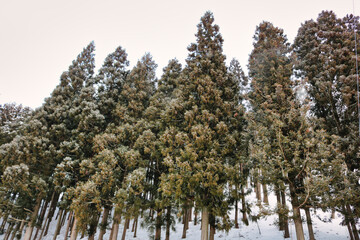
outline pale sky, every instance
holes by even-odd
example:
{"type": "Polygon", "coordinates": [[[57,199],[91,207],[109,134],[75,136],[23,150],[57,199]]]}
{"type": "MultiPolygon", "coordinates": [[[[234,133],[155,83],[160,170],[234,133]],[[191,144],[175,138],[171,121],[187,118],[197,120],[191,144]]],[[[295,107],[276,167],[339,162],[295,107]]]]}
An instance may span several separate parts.
{"type": "Polygon", "coordinates": [[[96,63],[97,69],[101,66],[106,56],[111,53],[119,46],[125,48],[132,67],[147,52],[151,53],[158,66],[158,78],[170,59],[177,58],[183,65],[188,53],[187,46],[195,40],[196,27],[202,15],[208,10],[214,13],[215,21],[220,27],[220,32],[224,39],[224,52],[229,63],[232,58],[237,58],[245,70],[248,58],[252,48],[253,36],[257,25],[264,20],[269,21],[284,30],[290,42],[294,39],[301,24],[306,20],[315,19],[322,10],[333,10],[339,18],[353,12],[353,1],[355,1],[355,14],[360,15],[360,0],[260,0],[256,1],[244,0],[149,0],[0,0],[0,104],[14,102],[35,108],[41,106],[45,98],[50,96],[51,92],[59,82],[60,76],[68,67],[85,46],[94,40],[96,47],[96,63]]]}

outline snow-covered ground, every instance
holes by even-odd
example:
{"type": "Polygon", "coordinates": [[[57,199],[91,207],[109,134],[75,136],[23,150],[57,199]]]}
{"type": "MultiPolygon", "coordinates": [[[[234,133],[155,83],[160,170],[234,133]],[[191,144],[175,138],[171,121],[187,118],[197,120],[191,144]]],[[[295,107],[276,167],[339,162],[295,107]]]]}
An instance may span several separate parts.
{"type": "MultiPolygon", "coordinates": [[[[225,240],[236,239],[259,239],[264,240],[283,239],[283,232],[279,231],[276,225],[277,217],[276,215],[272,215],[255,222],[250,222],[249,226],[244,225],[240,220],[240,229],[231,229],[230,233],[220,232],[216,233],[215,239],[221,239],[225,240]]],[[[348,232],[346,226],[340,226],[341,216],[337,215],[335,219],[330,222],[322,222],[314,214],[312,218],[315,237],[318,240],[337,240],[350,239],[348,236],[348,232]]],[[[132,239],[143,240],[150,239],[149,234],[146,229],[141,228],[139,223],[137,234],[137,238],[134,238],[131,229],[132,223],[130,223],[130,228],[127,232],[126,239],[132,239]]],[[[194,226],[193,222],[190,222],[186,240],[196,240],[200,239],[200,235],[201,233],[199,224],[194,226]]],[[[179,222],[176,226],[176,232],[171,232],[170,239],[175,240],[181,239],[183,225],[179,222]]],[[[49,230],[49,234],[43,239],[50,240],[54,239],[52,233],[55,231],[56,221],[53,220],[49,230]]],[[[295,228],[293,222],[289,222],[290,239],[296,239],[295,228]]],[[[269,199],[270,206],[275,206],[276,202],[276,197],[270,194],[269,199]]],[[[323,213],[318,209],[317,214],[329,219],[331,214],[329,213],[323,213]]],[[[305,239],[308,239],[307,224],[304,221],[303,226],[305,234],[305,239]]],[[[61,230],[60,235],[56,238],[63,240],[64,238],[65,226],[61,230]]],[[[249,197],[250,201],[255,205],[255,197],[252,193],[249,197]]],[[[119,235],[118,239],[121,239],[123,225],[121,225],[119,231],[119,235]]],[[[110,230],[108,230],[105,235],[105,239],[109,239],[110,230]]],[[[165,231],[162,231],[162,239],[165,239],[165,231]]],[[[232,219],[234,219],[234,212],[232,212],[232,219]]],[[[301,216],[305,216],[304,211],[301,216]]],[[[239,214],[239,220],[242,218],[239,214]]],[[[77,238],[80,239],[80,234],[77,238]]],[[[95,238],[97,240],[97,234],[95,238]]],[[[86,235],[84,239],[87,239],[86,235]]]]}

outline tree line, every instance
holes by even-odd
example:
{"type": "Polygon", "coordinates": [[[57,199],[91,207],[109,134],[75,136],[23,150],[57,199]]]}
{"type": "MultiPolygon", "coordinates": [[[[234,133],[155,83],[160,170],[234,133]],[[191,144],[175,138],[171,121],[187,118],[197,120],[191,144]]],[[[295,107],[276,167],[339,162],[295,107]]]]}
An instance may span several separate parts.
{"type": "Polygon", "coordinates": [[[248,75],[244,73],[239,62],[234,58],[227,67],[223,47],[223,39],[211,12],[206,12],[197,27],[196,41],[188,46],[188,56],[184,67],[175,59],[169,61],[160,78],[155,78],[157,65],[149,53],[145,54],[130,71],[126,52],[121,46],[108,55],[99,71],[95,75],[94,42],[89,43],[60,77],[60,82],[42,105],[34,111],[14,104],[0,105],[0,215],[2,220],[0,230],[5,239],[41,239],[49,233],[50,222],[57,221],[53,240],[63,231],[66,238],[75,239],[80,234],[94,240],[96,231],[102,240],[106,231],[110,231],[110,240],[116,240],[120,234],[124,240],[131,223],[135,237],[139,223],[150,230],[151,238],[159,240],[163,228],[167,240],[177,219],[183,222],[183,239],[191,221],[201,225],[201,240],[213,240],[216,231],[229,231],[232,227],[239,228],[239,213],[244,224],[255,219],[247,202],[248,186],[255,191],[259,205],[268,204],[268,191],[274,191],[277,201],[278,226],[286,238],[290,238],[288,222],[294,220],[297,240],[305,239],[300,209],[304,211],[310,239],[314,239],[310,209],[341,213],[351,240],[360,240],[357,226],[360,215],[359,156],[359,117],[355,46],[355,36],[360,28],[358,16],[349,15],[339,19],[332,11],[322,11],[316,20],[309,20],[302,24],[294,41],[291,45],[283,30],[265,21],[256,26],[252,51],[249,57],[248,75]],[[122,221],[124,225],[123,233],[119,233],[119,225],[122,221]],[[235,209],[235,218],[230,217],[230,209],[235,209]]]}

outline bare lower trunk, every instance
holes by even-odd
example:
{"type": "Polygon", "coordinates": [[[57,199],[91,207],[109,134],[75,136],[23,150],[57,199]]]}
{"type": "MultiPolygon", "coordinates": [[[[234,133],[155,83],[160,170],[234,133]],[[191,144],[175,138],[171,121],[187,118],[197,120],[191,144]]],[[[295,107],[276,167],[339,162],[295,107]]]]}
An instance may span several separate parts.
{"type": "Polygon", "coordinates": [[[61,226],[61,224],[63,216],[62,217],[64,210],[62,209],[60,209],[59,214],[61,216],[59,216],[57,224],[53,238],[53,240],[56,240],[58,234],[59,234],[61,226]]]}
{"type": "Polygon", "coordinates": [[[41,202],[41,197],[38,197],[36,201],[36,204],[34,209],[31,215],[30,220],[27,227],[24,238],[24,240],[30,240],[37,217],[41,202]]]}
{"type": "Polygon", "coordinates": [[[278,187],[276,187],[275,192],[276,197],[277,201],[277,205],[279,220],[279,230],[282,231],[284,230],[284,223],[282,211],[282,205],[280,191],[278,187]]]}
{"type": "Polygon", "coordinates": [[[235,228],[238,229],[239,228],[238,219],[238,202],[236,199],[235,204],[235,228]]]}
{"type": "Polygon", "coordinates": [[[263,202],[268,205],[269,204],[268,195],[267,185],[266,184],[262,184],[263,192],[263,202]]]}
{"type": "Polygon", "coordinates": [[[71,225],[72,218],[73,214],[71,211],[68,218],[68,221],[66,227],[66,231],[64,236],[64,240],[67,240],[71,225]]]}
{"type": "Polygon", "coordinates": [[[6,225],[9,214],[8,215],[7,213],[3,219],[0,229],[0,232],[4,232],[5,226],[6,225]]]}
{"type": "Polygon", "coordinates": [[[293,205],[293,209],[294,219],[295,228],[296,232],[297,240],[305,240],[301,217],[300,210],[298,207],[293,205]]]}
{"type": "Polygon", "coordinates": [[[136,238],[137,237],[137,233],[138,219],[138,215],[135,220],[135,223],[134,236],[132,237],[136,238]]]}
{"type": "Polygon", "coordinates": [[[169,206],[167,207],[166,218],[166,231],[165,240],[169,240],[170,238],[170,231],[171,221],[170,223],[171,219],[171,207],[169,206]]]}
{"type": "Polygon", "coordinates": [[[59,194],[57,193],[53,193],[49,210],[46,218],[47,222],[44,227],[45,227],[42,232],[41,237],[47,235],[50,224],[52,220],[52,218],[56,209],[56,205],[58,201],[59,197],[59,194]]]}
{"type": "Polygon", "coordinates": [[[353,214],[351,208],[349,204],[348,204],[344,207],[346,207],[346,211],[348,215],[348,217],[353,233],[354,238],[355,240],[359,240],[359,234],[357,230],[355,221],[354,220],[353,214]]]}
{"type": "Polygon", "coordinates": [[[42,206],[41,208],[39,217],[38,222],[40,227],[38,227],[36,228],[36,232],[34,238],[33,238],[34,240],[38,238],[37,237],[42,225],[43,225],[44,216],[48,205],[48,202],[50,201],[46,200],[42,206]]]}
{"type": "Polygon", "coordinates": [[[335,209],[333,207],[331,214],[331,219],[335,219],[335,209]]]}
{"type": "Polygon", "coordinates": [[[110,237],[111,240],[117,240],[119,229],[119,225],[121,216],[120,213],[119,213],[115,211],[115,215],[114,215],[112,231],[110,237]]]}
{"type": "Polygon", "coordinates": [[[106,207],[104,207],[104,211],[102,220],[101,221],[100,227],[99,240],[103,240],[104,235],[106,231],[107,224],[107,220],[109,216],[110,210],[110,208],[106,207]]]}
{"type": "Polygon", "coordinates": [[[311,216],[309,207],[305,207],[304,209],[305,211],[307,222],[308,229],[309,235],[309,239],[311,240],[315,240],[314,232],[313,230],[311,216]]]}
{"type": "Polygon", "coordinates": [[[209,214],[209,218],[210,232],[209,240],[215,240],[215,231],[216,233],[215,226],[215,216],[211,214],[209,214]]]}
{"type": "Polygon", "coordinates": [[[157,210],[157,213],[155,225],[156,225],[155,228],[156,226],[155,236],[155,240],[160,240],[161,238],[161,226],[162,210],[157,210]]]}
{"type": "Polygon", "coordinates": [[[282,201],[282,208],[284,212],[282,217],[283,221],[284,238],[290,238],[289,226],[288,221],[288,209],[286,204],[286,200],[285,191],[280,191],[280,193],[282,201]]]}
{"type": "Polygon", "coordinates": [[[241,186],[241,192],[242,208],[242,220],[244,223],[244,224],[248,226],[249,224],[247,216],[246,206],[245,197],[244,188],[245,187],[241,186]]]}
{"type": "Polygon", "coordinates": [[[198,217],[198,210],[197,212],[196,208],[194,208],[194,225],[196,226],[197,225],[198,217]]]}
{"type": "Polygon", "coordinates": [[[182,237],[183,239],[186,238],[187,225],[188,221],[188,209],[186,208],[184,208],[183,211],[184,212],[183,217],[183,230],[182,237]]]}
{"type": "Polygon", "coordinates": [[[201,240],[208,240],[208,233],[209,217],[209,213],[207,207],[203,207],[202,209],[202,213],[201,228],[201,240]]]}
{"type": "Polygon", "coordinates": [[[123,232],[121,240],[125,240],[126,236],[127,227],[129,223],[130,220],[129,217],[127,217],[124,224],[123,232]]]}
{"type": "Polygon", "coordinates": [[[15,223],[13,222],[11,222],[7,230],[5,235],[4,240],[8,240],[10,236],[13,229],[13,227],[15,223]]]}
{"type": "Polygon", "coordinates": [[[76,216],[74,216],[74,220],[73,225],[71,232],[70,240],[76,240],[78,233],[77,224],[77,220],[76,216]]]}
{"type": "Polygon", "coordinates": [[[16,226],[12,233],[10,240],[13,240],[15,238],[16,234],[18,231],[20,227],[20,223],[19,221],[16,225],[16,226]]]}

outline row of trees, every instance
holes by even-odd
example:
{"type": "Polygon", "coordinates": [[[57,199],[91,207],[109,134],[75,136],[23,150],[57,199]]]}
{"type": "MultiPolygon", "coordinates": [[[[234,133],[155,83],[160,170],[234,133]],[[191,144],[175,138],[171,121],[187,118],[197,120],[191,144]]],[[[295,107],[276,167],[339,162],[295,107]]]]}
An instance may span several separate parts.
{"type": "Polygon", "coordinates": [[[342,213],[351,239],[360,239],[356,226],[360,213],[358,112],[355,59],[355,33],[360,28],[358,18],[351,15],[340,19],[332,12],[322,12],[316,21],[310,20],[302,25],[294,42],[291,46],[282,30],[264,21],[255,29],[254,46],[249,59],[249,77],[245,75],[236,59],[226,66],[222,37],[211,13],[207,12],[201,19],[196,36],[196,42],[189,45],[185,68],[175,59],[168,62],[160,79],[156,79],[155,71],[157,66],[150,54],[145,54],[130,71],[126,51],[120,47],[107,57],[98,74],[94,73],[94,44],[90,43],[62,75],[59,84],[41,107],[30,113],[28,109],[7,105],[1,107],[0,171],[1,181],[0,197],[1,231],[5,232],[5,239],[20,238],[26,226],[24,239],[42,239],[46,234],[58,208],[57,225],[54,235],[55,240],[66,220],[65,238],[76,239],[79,232],[93,239],[98,230],[100,240],[111,227],[110,239],[117,239],[120,221],[124,221],[123,240],[131,219],[135,236],[139,218],[152,231],[154,239],[160,239],[162,226],[166,229],[166,239],[170,239],[170,232],[176,216],[181,217],[184,224],[183,239],[193,212],[195,225],[201,211],[201,240],[214,239],[215,229],[228,231],[232,226],[238,227],[238,203],[242,201],[241,210],[245,224],[250,210],[246,203],[246,185],[250,182],[260,199],[260,186],[263,186],[265,204],[269,185],[276,193],[278,205],[275,211],[279,216],[279,226],[285,238],[289,237],[288,222],[291,217],[295,223],[297,239],[304,239],[300,208],[305,210],[310,236],[314,240],[309,209],[333,210],[342,213]],[[229,210],[235,207],[235,221],[229,217],[229,210]],[[292,208],[291,215],[285,200],[290,199],[292,208]]]}

